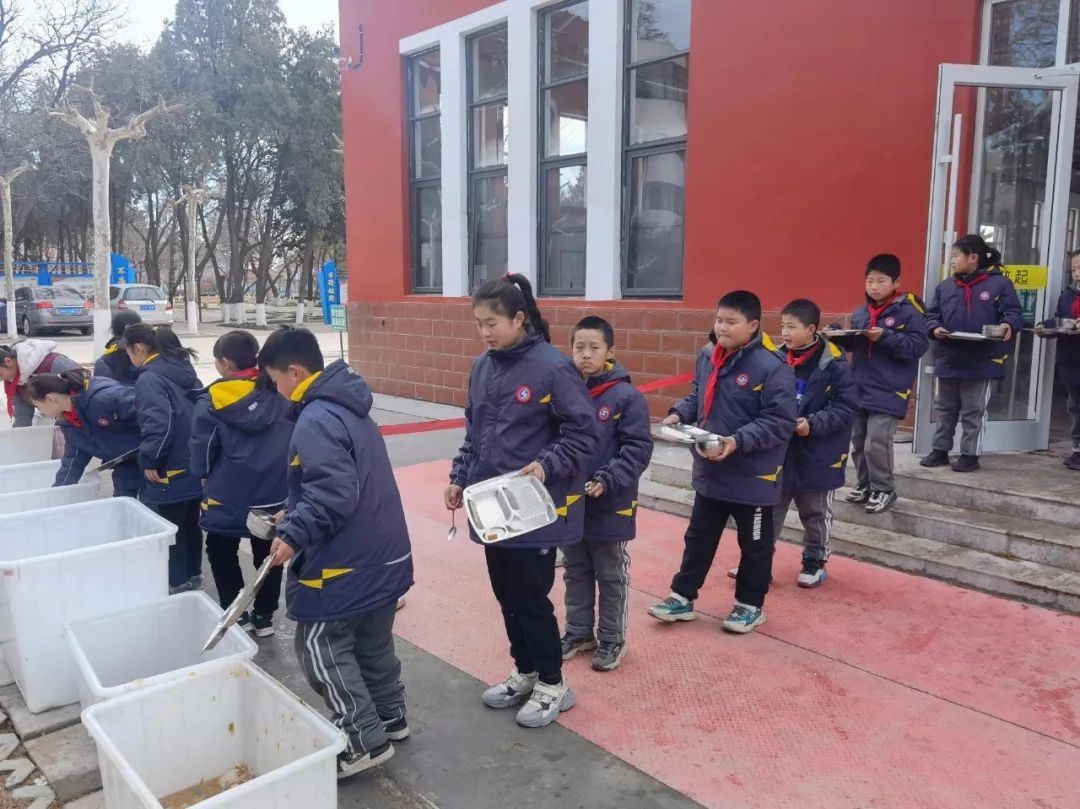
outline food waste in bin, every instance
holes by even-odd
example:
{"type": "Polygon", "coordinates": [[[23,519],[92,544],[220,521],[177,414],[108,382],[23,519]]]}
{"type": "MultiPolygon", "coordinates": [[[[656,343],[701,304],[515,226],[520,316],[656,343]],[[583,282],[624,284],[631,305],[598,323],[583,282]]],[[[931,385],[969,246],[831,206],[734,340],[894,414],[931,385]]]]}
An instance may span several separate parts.
{"type": "Polygon", "coordinates": [[[163,809],[187,809],[216,796],[228,790],[254,779],[256,775],[245,764],[231,769],[219,777],[201,781],[197,784],[160,799],[160,803],[163,809]]]}

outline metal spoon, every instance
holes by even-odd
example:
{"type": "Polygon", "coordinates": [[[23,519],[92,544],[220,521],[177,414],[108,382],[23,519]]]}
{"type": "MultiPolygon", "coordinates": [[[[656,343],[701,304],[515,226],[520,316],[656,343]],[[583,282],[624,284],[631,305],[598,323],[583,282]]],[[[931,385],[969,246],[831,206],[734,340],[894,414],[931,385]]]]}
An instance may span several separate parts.
{"type": "Polygon", "coordinates": [[[451,511],[452,519],[452,524],[447,534],[447,541],[452,541],[455,537],[457,532],[456,521],[456,509],[451,511]]]}

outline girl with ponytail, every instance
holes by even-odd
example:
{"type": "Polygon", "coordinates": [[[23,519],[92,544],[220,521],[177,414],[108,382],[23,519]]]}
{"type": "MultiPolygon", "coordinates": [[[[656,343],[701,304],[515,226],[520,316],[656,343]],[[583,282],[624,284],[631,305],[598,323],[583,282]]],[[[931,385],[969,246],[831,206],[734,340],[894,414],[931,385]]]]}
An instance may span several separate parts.
{"type": "Polygon", "coordinates": [[[444,499],[448,510],[462,508],[464,487],[504,474],[533,475],[546,485],[561,516],[554,524],[503,543],[484,546],[491,586],[503,613],[514,668],[508,678],[482,694],[486,706],[506,709],[523,703],[516,721],[526,727],[544,727],[574,705],[575,697],[562,676],[561,638],[549,593],[555,577],[555,549],[582,541],[587,471],[597,445],[596,414],[581,376],[570,359],[551,346],[548,327],[539,310],[529,281],[520,275],[511,274],[482,284],[471,299],[478,330],[487,350],[475,361],[470,377],[465,440],[454,461],[444,499]]]}

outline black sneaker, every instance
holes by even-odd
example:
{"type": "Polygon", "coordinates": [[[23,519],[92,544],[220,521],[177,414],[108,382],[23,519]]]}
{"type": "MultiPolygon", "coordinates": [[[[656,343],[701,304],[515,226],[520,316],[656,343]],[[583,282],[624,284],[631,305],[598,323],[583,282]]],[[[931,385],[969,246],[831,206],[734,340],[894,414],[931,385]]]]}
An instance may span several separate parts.
{"type": "Polygon", "coordinates": [[[237,621],[236,625],[246,632],[251,632],[255,629],[250,612],[244,612],[237,621]]]}
{"type": "Polygon", "coordinates": [[[1074,450],[1064,461],[1064,465],[1068,468],[1075,471],[1080,471],[1080,450],[1074,450]]]}
{"type": "Polygon", "coordinates": [[[978,471],[980,467],[978,456],[968,455],[961,455],[952,465],[952,471],[957,472],[966,473],[978,471]]]}
{"type": "Polygon", "coordinates": [[[392,741],[401,741],[409,738],[411,732],[406,719],[403,717],[384,724],[384,731],[387,738],[392,741]]]}
{"type": "Polygon", "coordinates": [[[897,496],[895,492],[873,492],[870,497],[865,507],[866,514],[881,514],[890,508],[897,501],[897,496]]]}
{"type": "Polygon", "coordinates": [[[275,632],[273,622],[273,616],[264,616],[252,613],[251,622],[254,629],[254,635],[259,638],[265,638],[273,636],[275,632]]]}
{"type": "Polygon", "coordinates": [[[949,465],[949,457],[947,452],[938,450],[934,450],[920,460],[920,465],[929,468],[946,466],[949,465]]]}
{"type": "Polygon", "coordinates": [[[563,661],[572,659],[577,653],[591,650],[596,648],[596,641],[592,636],[582,637],[576,636],[566,633],[562,638],[561,644],[562,656],[563,661]]]}
{"type": "Polygon", "coordinates": [[[845,498],[845,502],[856,504],[864,504],[869,500],[871,493],[869,487],[858,486],[851,491],[845,498]]]}
{"type": "Polygon", "coordinates": [[[625,642],[619,643],[600,641],[592,659],[592,669],[599,671],[611,671],[617,668],[625,655],[627,650],[625,642]]]}
{"type": "Polygon", "coordinates": [[[339,780],[348,778],[366,770],[382,764],[391,758],[395,752],[393,745],[388,741],[381,747],[367,753],[350,753],[346,751],[339,754],[337,762],[337,776],[339,780]]]}

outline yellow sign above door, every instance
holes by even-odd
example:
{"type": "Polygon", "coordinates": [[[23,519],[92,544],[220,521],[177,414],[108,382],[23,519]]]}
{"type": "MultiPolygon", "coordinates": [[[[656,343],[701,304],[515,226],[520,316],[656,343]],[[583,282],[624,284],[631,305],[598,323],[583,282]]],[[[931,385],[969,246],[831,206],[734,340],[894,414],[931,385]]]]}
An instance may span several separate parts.
{"type": "Polygon", "coordinates": [[[1013,283],[1017,290],[1040,290],[1047,288],[1048,278],[1048,270],[1047,266],[1029,265],[1010,265],[1003,268],[1003,272],[1013,283]]]}

